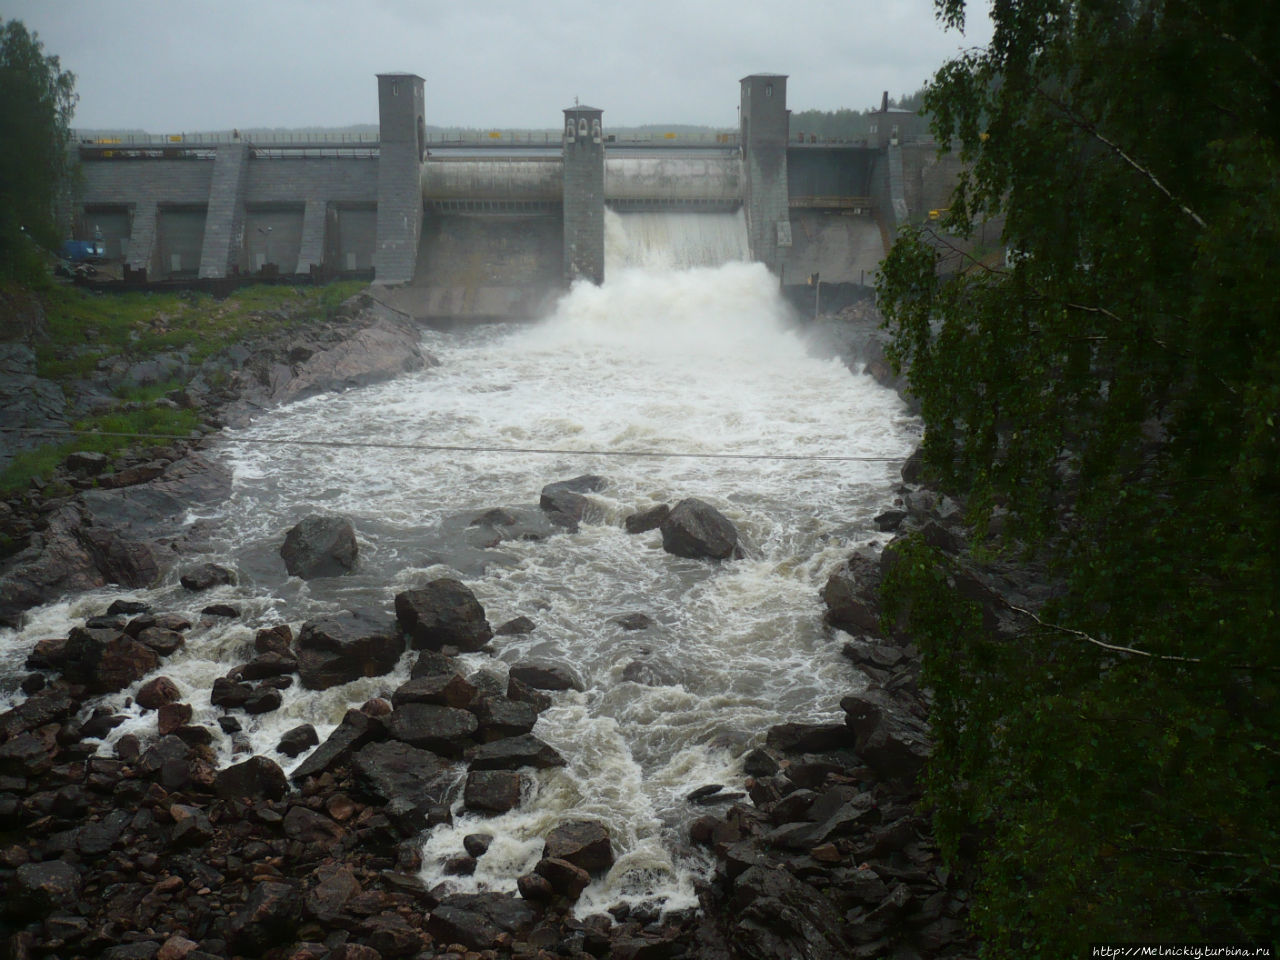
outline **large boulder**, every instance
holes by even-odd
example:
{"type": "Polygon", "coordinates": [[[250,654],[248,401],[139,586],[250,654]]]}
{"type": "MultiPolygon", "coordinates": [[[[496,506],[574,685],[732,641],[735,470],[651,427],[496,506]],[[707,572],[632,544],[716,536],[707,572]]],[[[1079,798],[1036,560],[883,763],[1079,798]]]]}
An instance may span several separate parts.
{"type": "Polygon", "coordinates": [[[569,668],[560,664],[537,660],[538,661],[523,661],[514,665],[510,669],[509,676],[528,686],[537,690],[550,690],[557,691],[570,690],[583,691],[585,687],[584,682],[569,668]]]}
{"type": "Polygon", "coordinates": [[[924,765],[930,755],[932,743],[927,727],[914,717],[885,690],[873,686],[860,693],[843,698],[839,704],[846,713],[846,723],[855,736],[854,748],[861,759],[886,779],[913,779],[924,765]]]}
{"type": "Polygon", "coordinates": [[[63,651],[63,673],[68,681],[85,685],[92,694],[112,693],[123,689],[157,668],[159,659],[155,651],[118,631],[110,629],[74,628],[70,633],[63,651]]]}
{"type": "Polygon", "coordinates": [[[419,589],[402,592],[395,597],[396,616],[402,630],[408,634],[412,648],[437,650],[447,645],[462,651],[474,651],[482,648],[493,636],[483,608],[470,589],[456,579],[440,578],[419,589]]]}
{"type": "Polygon", "coordinates": [[[224,566],[210,562],[206,562],[183,570],[180,576],[180,583],[186,589],[196,592],[207,590],[220,585],[234,585],[236,581],[236,576],[234,571],[224,566]]]}
{"type": "Polygon", "coordinates": [[[583,494],[603,490],[607,485],[605,478],[597,475],[584,475],[572,479],[548,484],[542,488],[539,505],[552,523],[576,531],[579,523],[586,517],[590,503],[583,494]]]}
{"type": "Polygon", "coordinates": [[[253,800],[264,799],[281,800],[288,789],[288,783],[280,766],[268,758],[260,756],[253,756],[247,760],[219,771],[215,779],[214,788],[219,797],[226,800],[248,799],[253,800]]]}
{"type": "Polygon", "coordinates": [[[566,822],[557,826],[547,836],[542,857],[564,860],[581,868],[589,873],[606,869],[613,864],[614,859],[609,832],[603,824],[595,821],[580,820],[566,822]]]}
{"type": "Polygon", "coordinates": [[[478,730],[478,721],[472,713],[458,708],[425,703],[404,703],[393,710],[383,721],[394,739],[429,750],[441,756],[460,758],[467,745],[472,743],[471,736],[478,730]]]}
{"type": "Polygon", "coordinates": [[[408,801],[416,809],[423,812],[446,803],[448,794],[456,779],[450,763],[431,752],[399,741],[369,743],[353,755],[351,763],[356,785],[362,793],[380,802],[388,802],[399,799],[408,801]]]}
{"type": "Polygon", "coordinates": [[[878,560],[855,553],[831,573],[821,595],[827,608],[825,619],[829,625],[853,634],[880,636],[878,593],[881,580],[880,564],[878,560]]]}
{"type": "Polygon", "coordinates": [[[315,749],[293,772],[292,777],[297,783],[310,776],[317,776],[330,768],[347,762],[352,755],[363,746],[383,735],[384,729],[381,723],[360,710],[352,709],[347,711],[343,719],[326,740],[315,749]]]}
{"type": "Polygon", "coordinates": [[[468,810],[490,813],[505,813],[519,805],[523,786],[523,777],[518,771],[496,770],[473,770],[468,773],[464,788],[464,806],[468,810]]]}
{"type": "Polygon", "coordinates": [[[280,552],[289,574],[305,579],[342,575],[354,569],[358,553],[354,527],[350,520],[342,517],[322,515],[309,515],[288,531],[280,552]]]}
{"type": "Polygon", "coordinates": [[[686,498],[677,504],[660,526],[664,550],[674,555],[687,558],[724,560],[734,556],[738,547],[738,535],[735,526],[715,508],[697,498],[686,498]]]}
{"type": "Polygon", "coordinates": [[[526,765],[541,769],[566,765],[566,761],[556,750],[532,734],[524,734],[480,745],[472,752],[470,764],[470,770],[514,770],[526,765]]]}
{"type": "Polygon", "coordinates": [[[378,614],[368,611],[353,611],[309,621],[303,624],[298,637],[298,671],[303,685],[309,689],[321,690],[362,677],[383,675],[394,669],[403,651],[403,642],[393,624],[378,614]]]}

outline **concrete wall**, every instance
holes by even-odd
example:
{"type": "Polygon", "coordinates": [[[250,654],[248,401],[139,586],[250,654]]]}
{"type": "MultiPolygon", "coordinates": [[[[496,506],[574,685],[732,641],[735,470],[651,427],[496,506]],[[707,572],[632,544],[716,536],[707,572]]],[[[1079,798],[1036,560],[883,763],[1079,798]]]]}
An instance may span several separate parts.
{"type": "Polygon", "coordinates": [[[303,232],[304,206],[295,204],[284,206],[262,207],[248,207],[245,212],[243,238],[237,250],[237,266],[242,273],[258,272],[265,263],[275,263],[282,275],[294,274],[297,270],[303,232]]]}
{"type": "Polygon", "coordinates": [[[788,192],[791,198],[815,197],[869,197],[871,193],[871,173],[876,154],[876,150],[865,148],[837,147],[819,147],[794,147],[788,150],[787,159],[788,192]]]}
{"type": "Polygon", "coordinates": [[[251,160],[249,164],[246,204],[296,203],[312,199],[321,199],[328,203],[376,203],[378,159],[370,157],[275,157],[267,159],[251,160]]]}
{"type": "Polygon", "coordinates": [[[873,216],[814,210],[791,210],[793,245],[787,262],[786,283],[803,284],[808,276],[817,273],[823,282],[865,284],[872,284],[886,251],[881,229],[873,216]]]}
{"type": "Polygon", "coordinates": [[[205,208],[169,207],[161,206],[158,212],[158,226],[153,255],[148,268],[148,276],[155,278],[182,277],[194,277],[198,275],[204,239],[206,215],[205,208]]]}

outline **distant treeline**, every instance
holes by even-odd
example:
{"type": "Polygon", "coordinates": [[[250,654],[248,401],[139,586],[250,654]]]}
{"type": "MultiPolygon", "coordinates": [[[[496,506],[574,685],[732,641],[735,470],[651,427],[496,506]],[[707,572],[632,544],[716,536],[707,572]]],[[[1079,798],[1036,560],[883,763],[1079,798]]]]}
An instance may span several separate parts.
{"type": "MultiPolygon", "coordinates": [[[[801,133],[822,139],[845,140],[863,139],[868,136],[873,114],[879,111],[880,105],[876,104],[864,110],[844,108],[833,111],[804,110],[792,112],[790,127],[792,137],[801,133]]],[[[333,127],[305,127],[239,128],[236,132],[244,139],[267,139],[274,136],[343,135],[376,139],[380,130],[375,122],[333,127]]],[[[608,132],[621,137],[674,133],[678,135],[706,135],[731,131],[731,127],[684,124],[643,124],[624,126],[609,125],[608,132]]],[[[525,135],[558,134],[560,127],[535,127],[447,126],[427,125],[429,139],[476,137],[495,130],[525,135]]],[[[177,134],[231,135],[233,130],[197,131],[165,131],[77,129],[74,135],[81,138],[109,136],[145,136],[149,133],[177,134]]],[[[890,107],[920,110],[924,89],[889,100],[890,107]]]]}

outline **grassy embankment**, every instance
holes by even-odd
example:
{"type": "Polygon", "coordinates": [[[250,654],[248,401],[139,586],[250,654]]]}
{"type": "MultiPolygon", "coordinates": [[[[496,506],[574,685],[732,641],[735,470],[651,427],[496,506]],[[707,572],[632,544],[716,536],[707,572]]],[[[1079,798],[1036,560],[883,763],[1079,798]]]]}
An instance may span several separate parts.
{"type": "MultiPolygon", "coordinates": [[[[195,292],[94,294],[78,288],[59,285],[35,292],[45,308],[47,338],[32,344],[37,356],[37,375],[60,384],[70,397],[75,383],[91,378],[101,361],[122,356],[134,361],[163,354],[181,355],[188,371],[234,342],[311,320],[331,318],[338,305],[365,285],[350,280],[322,286],[261,285],[241,288],[223,301],[195,292]]],[[[35,478],[47,478],[73,449],[112,454],[141,441],[107,435],[117,433],[185,436],[199,425],[199,413],[164,402],[165,395],[185,385],[181,376],[167,382],[141,387],[117,387],[115,394],[122,404],[116,409],[74,421],[73,430],[94,432],[54,441],[19,454],[0,475],[0,495],[24,489],[35,478]]]]}

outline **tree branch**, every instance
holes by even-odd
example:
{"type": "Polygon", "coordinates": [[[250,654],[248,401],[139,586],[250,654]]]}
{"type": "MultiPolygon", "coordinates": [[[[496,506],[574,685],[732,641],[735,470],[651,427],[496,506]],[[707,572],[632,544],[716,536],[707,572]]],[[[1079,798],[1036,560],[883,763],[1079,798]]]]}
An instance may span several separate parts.
{"type": "Polygon", "coordinates": [[[1073,111],[1068,105],[1044,91],[1042,87],[1036,87],[1038,94],[1056,107],[1073,123],[1110,149],[1127,164],[1145,178],[1172,202],[1201,229],[1208,229],[1204,219],[1184,202],[1173,194],[1150,169],[1144,166],[1126,152],[1120,145],[1104,136],[1094,125],[1073,111]]]}

